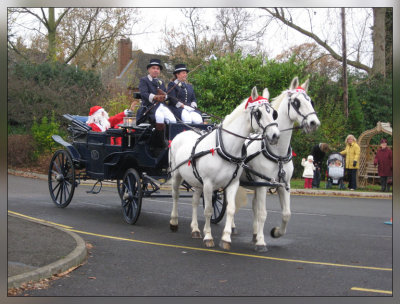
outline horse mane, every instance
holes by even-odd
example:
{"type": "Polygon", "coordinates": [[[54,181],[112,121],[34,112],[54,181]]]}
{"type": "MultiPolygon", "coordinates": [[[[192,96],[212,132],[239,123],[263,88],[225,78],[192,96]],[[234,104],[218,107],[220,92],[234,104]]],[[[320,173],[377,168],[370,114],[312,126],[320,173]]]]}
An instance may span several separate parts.
{"type": "Polygon", "coordinates": [[[237,117],[243,114],[243,109],[244,111],[245,104],[247,100],[244,100],[241,104],[234,109],[231,113],[227,115],[223,121],[224,124],[228,124],[235,120],[237,117]]]}
{"type": "Polygon", "coordinates": [[[271,106],[276,110],[278,110],[282,102],[285,98],[285,96],[287,93],[286,89],[285,91],[283,91],[280,95],[276,97],[271,100],[271,106]]]}

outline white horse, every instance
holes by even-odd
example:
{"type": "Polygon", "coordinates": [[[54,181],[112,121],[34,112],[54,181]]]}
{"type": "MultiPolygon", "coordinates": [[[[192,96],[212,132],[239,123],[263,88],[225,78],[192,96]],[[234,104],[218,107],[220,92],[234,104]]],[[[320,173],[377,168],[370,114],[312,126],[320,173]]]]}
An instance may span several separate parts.
{"type": "MultiPolygon", "coordinates": [[[[271,178],[278,182],[283,183],[277,189],[282,210],[282,222],[280,227],[274,227],[271,231],[271,236],[275,238],[283,236],[286,232],[286,228],[291,216],[290,203],[290,182],[294,168],[292,160],[292,153],[290,144],[293,126],[296,121],[306,133],[313,132],[319,127],[320,123],[313,106],[311,99],[307,94],[309,80],[300,86],[298,78],[296,76],[292,81],[289,89],[284,91],[277,97],[272,100],[271,104],[278,112],[278,117],[277,121],[281,131],[280,139],[278,144],[274,146],[270,146],[267,142],[253,141],[248,144],[247,150],[248,156],[245,162],[253,171],[246,173],[245,169],[240,178],[242,184],[250,181],[261,182],[271,182],[262,177],[271,178]]],[[[255,250],[259,252],[264,252],[268,250],[264,238],[264,226],[267,215],[266,206],[266,199],[267,189],[272,187],[260,186],[262,187],[245,187],[256,190],[252,201],[253,215],[253,242],[255,242],[255,250]]],[[[237,191],[236,204],[237,208],[247,202],[247,198],[245,194],[245,190],[241,186],[239,191],[237,191]]],[[[235,224],[233,223],[232,229],[235,233],[235,224]]]]}
{"type": "Polygon", "coordinates": [[[204,192],[205,207],[204,212],[205,217],[204,234],[204,243],[206,247],[215,247],[211,231],[210,221],[212,214],[212,194],[215,189],[226,188],[227,210],[226,225],[219,245],[226,250],[230,250],[232,221],[235,210],[235,197],[239,184],[239,177],[242,172],[242,163],[246,155],[246,151],[244,147],[244,141],[252,131],[266,137],[270,144],[276,144],[279,138],[280,133],[276,123],[277,113],[269,104],[268,100],[259,96],[255,87],[251,91],[251,97],[242,102],[233,112],[226,117],[219,127],[211,132],[201,136],[193,131],[182,132],[175,137],[171,143],[170,154],[170,162],[172,178],[172,191],[173,205],[170,222],[170,229],[175,232],[178,228],[178,209],[179,187],[183,179],[195,189],[192,200],[192,238],[201,238],[197,220],[197,210],[201,194],[204,192]]]}

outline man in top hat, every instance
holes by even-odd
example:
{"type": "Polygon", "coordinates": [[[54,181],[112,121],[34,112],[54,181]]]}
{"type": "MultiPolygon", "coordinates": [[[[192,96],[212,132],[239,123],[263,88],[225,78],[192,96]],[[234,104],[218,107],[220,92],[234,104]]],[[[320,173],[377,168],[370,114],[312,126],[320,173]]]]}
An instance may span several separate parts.
{"type": "Polygon", "coordinates": [[[197,103],[193,87],[190,84],[186,83],[189,70],[187,69],[185,64],[177,64],[173,73],[176,79],[168,84],[169,98],[169,107],[176,117],[181,120],[185,123],[192,123],[199,124],[204,123],[200,112],[196,110],[197,106],[197,103]]]}
{"type": "MultiPolygon", "coordinates": [[[[92,131],[99,132],[103,132],[110,128],[118,128],[118,124],[121,124],[123,121],[123,117],[127,116],[128,109],[111,117],[110,118],[108,114],[102,107],[98,106],[94,106],[90,108],[88,120],[86,122],[92,129],[92,131]]],[[[111,138],[111,144],[121,145],[121,137],[117,138],[111,138]]]]}
{"type": "Polygon", "coordinates": [[[143,116],[145,112],[151,109],[148,114],[151,120],[156,122],[156,129],[161,131],[165,127],[164,123],[177,122],[173,114],[163,102],[167,99],[165,84],[160,78],[159,80],[160,73],[163,68],[159,59],[151,59],[149,64],[147,65],[148,75],[140,79],[139,86],[142,101],[141,108],[138,110],[137,117],[138,122],[143,116]]]}

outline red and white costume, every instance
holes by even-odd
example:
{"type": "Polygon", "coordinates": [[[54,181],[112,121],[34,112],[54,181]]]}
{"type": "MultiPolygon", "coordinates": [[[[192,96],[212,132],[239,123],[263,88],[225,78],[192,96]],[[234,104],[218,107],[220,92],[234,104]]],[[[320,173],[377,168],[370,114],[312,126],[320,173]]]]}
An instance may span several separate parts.
{"type": "MultiPolygon", "coordinates": [[[[118,124],[123,124],[123,119],[126,115],[127,110],[111,117],[109,117],[107,112],[103,108],[99,106],[94,106],[90,108],[88,120],[86,122],[92,129],[92,131],[99,132],[103,132],[110,128],[118,128],[118,124]]],[[[121,145],[121,138],[112,138],[111,142],[114,144],[121,145]]]]}

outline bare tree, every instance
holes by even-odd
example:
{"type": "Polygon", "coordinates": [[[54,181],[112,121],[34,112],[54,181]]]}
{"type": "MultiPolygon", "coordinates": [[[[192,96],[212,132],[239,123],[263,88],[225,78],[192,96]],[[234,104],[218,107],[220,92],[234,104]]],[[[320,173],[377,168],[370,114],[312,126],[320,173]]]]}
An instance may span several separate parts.
{"type": "Polygon", "coordinates": [[[264,34],[268,23],[266,23],[259,29],[255,31],[250,29],[253,25],[256,16],[254,16],[247,10],[243,8],[220,8],[216,16],[217,20],[216,29],[223,33],[223,39],[226,43],[227,51],[232,53],[236,51],[240,47],[240,43],[247,42],[257,42],[264,34]]]}
{"type": "MultiPolygon", "coordinates": [[[[49,61],[60,61],[66,63],[72,62],[86,68],[96,68],[99,63],[109,58],[115,43],[116,38],[120,36],[125,36],[134,35],[131,31],[133,26],[138,20],[138,9],[80,8],[71,8],[59,9],[58,17],[54,8],[41,9],[27,8],[16,8],[9,11],[9,18],[11,30],[14,28],[23,26],[27,32],[36,33],[32,40],[32,46],[36,46],[39,50],[46,53],[49,61]],[[31,16],[36,22],[36,24],[25,25],[26,16],[31,16]]],[[[18,38],[13,31],[13,35],[9,35],[8,44],[10,49],[22,55],[21,48],[16,45],[18,38]]]]}
{"type": "MultiPolygon", "coordinates": [[[[319,36],[313,32],[313,27],[309,31],[302,26],[296,24],[289,10],[281,8],[261,8],[266,11],[274,18],[280,21],[285,24],[289,27],[294,29],[299,32],[312,39],[326,50],[327,50],[332,57],[339,61],[343,61],[343,57],[337,52],[334,49],[327,41],[319,36]]],[[[347,59],[347,64],[358,69],[364,70],[368,73],[373,73],[373,69],[367,65],[361,62],[358,57],[356,60],[351,60],[347,59]]]]}

